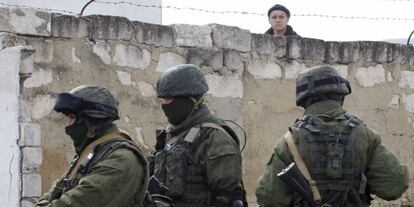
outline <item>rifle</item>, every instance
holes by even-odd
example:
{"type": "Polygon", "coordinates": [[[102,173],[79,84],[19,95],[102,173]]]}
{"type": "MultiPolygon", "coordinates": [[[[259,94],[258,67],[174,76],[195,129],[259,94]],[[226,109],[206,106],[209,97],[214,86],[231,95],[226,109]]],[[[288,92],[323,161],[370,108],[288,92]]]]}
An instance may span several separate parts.
{"type": "Polygon", "coordinates": [[[68,170],[64,175],[56,184],[51,194],[50,199],[51,201],[57,199],[59,199],[64,191],[69,188],[70,188],[70,181],[68,178],[70,174],[76,165],[78,161],[79,158],[76,154],[74,158],[71,162],[70,166],[68,170]]]}
{"type": "Polygon", "coordinates": [[[292,188],[298,193],[309,203],[311,207],[329,207],[332,205],[327,204],[323,204],[317,203],[314,201],[312,191],[309,184],[304,176],[300,171],[294,162],[292,162],[288,167],[284,169],[279,173],[277,175],[279,178],[292,188]]]}

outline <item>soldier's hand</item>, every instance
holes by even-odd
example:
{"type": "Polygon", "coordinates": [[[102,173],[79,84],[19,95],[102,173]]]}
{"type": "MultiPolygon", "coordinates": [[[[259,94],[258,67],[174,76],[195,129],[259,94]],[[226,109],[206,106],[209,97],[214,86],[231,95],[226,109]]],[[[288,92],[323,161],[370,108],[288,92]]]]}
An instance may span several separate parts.
{"type": "Polygon", "coordinates": [[[37,206],[39,207],[48,205],[50,202],[51,201],[46,200],[42,200],[38,202],[34,205],[37,206]]]}

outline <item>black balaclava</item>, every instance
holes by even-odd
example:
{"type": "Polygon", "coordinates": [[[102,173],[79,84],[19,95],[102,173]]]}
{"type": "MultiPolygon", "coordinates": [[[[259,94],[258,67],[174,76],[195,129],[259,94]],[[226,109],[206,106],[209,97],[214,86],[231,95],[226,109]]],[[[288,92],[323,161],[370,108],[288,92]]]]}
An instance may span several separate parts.
{"type": "Polygon", "coordinates": [[[181,123],[192,113],[196,103],[189,97],[174,97],[172,102],[169,104],[162,104],[162,109],[169,122],[173,125],[178,125],[181,123]]]}
{"type": "Polygon", "coordinates": [[[76,153],[80,154],[84,149],[86,147],[92,142],[98,138],[104,135],[107,130],[112,126],[112,121],[114,120],[108,119],[96,119],[84,116],[80,115],[76,115],[76,119],[73,124],[65,127],[65,133],[71,137],[76,153]]]}
{"type": "Polygon", "coordinates": [[[87,135],[89,130],[82,116],[77,115],[76,118],[75,122],[71,125],[65,127],[65,133],[70,136],[73,142],[73,144],[77,153],[79,154],[87,144],[88,140],[89,139],[87,135]]]}

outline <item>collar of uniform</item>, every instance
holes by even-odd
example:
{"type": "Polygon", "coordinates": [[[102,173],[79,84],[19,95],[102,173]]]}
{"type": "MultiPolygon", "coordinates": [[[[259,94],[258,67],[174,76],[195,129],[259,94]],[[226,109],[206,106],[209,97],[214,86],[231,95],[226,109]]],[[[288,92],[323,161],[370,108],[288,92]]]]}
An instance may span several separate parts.
{"type": "Polygon", "coordinates": [[[93,138],[88,138],[84,137],[87,139],[85,143],[82,145],[76,148],[75,150],[77,154],[81,154],[86,147],[91,143],[100,138],[106,135],[107,134],[111,133],[115,131],[119,131],[118,127],[113,123],[111,123],[111,124],[103,128],[99,129],[95,131],[95,137],[93,138]]]}
{"type": "Polygon", "coordinates": [[[204,117],[209,114],[210,114],[210,110],[208,108],[205,104],[200,104],[198,109],[189,117],[182,123],[176,126],[169,125],[167,128],[168,130],[167,132],[171,133],[174,137],[175,136],[190,128],[199,124],[203,117],[204,117]]]}
{"type": "MultiPolygon", "coordinates": [[[[287,28],[285,33],[284,36],[293,35],[297,35],[296,32],[294,32],[293,28],[289,25],[287,25],[287,28]]],[[[271,27],[264,33],[267,34],[274,35],[274,32],[272,27],[271,27]]]]}
{"type": "Polygon", "coordinates": [[[113,123],[109,126],[105,128],[107,129],[102,129],[102,132],[96,137],[100,137],[96,139],[98,139],[106,135],[107,134],[111,133],[115,131],[120,131],[116,124],[113,123]]]}
{"type": "Polygon", "coordinates": [[[336,117],[346,112],[342,107],[341,104],[335,101],[331,100],[325,100],[327,101],[323,101],[315,103],[309,106],[305,109],[304,115],[323,115],[332,117],[336,117]]]}

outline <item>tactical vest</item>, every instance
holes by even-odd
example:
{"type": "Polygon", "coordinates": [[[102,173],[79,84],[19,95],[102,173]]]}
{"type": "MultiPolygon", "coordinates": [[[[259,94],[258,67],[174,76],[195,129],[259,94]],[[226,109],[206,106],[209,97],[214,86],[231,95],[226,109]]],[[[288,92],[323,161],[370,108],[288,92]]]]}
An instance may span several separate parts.
{"type": "Polygon", "coordinates": [[[172,198],[176,206],[193,206],[206,207],[211,205],[212,193],[208,188],[206,176],[204,168],[200,163],[194,162],[194,158],[192,153],[199,145],[203,140],[207,139],[206,134],[208,129],[215,128],[223,131],[230,135],[237,143],[239,142],[236,135],[228,126],[211,123],[205,123],[194,127],[174,137],[167,138],[168,141],[163,150],[159,151],[155,154],[155,159],[154,174],[160,182],[161,182],[169,189],[166,195],[172,198]]]}
{"type": "MultiPolygon", "coordinates": [[[[298,145],[299,150],[309,154],[301,156],[310,159],[310,163],[306,163],[312,177],[316,182],[322,198],[322,202],[336,207],[349,206],[367,206],[366,183],[367,182],[363,168],[354,165],[355,154],[353,148],[356,137],[354,128],[362,122],[357,118],[346,113],[334,118],[322,116],[307,115],[297,120],[291,128],[294,137],[300,139],[302,143],[298,145]]],[[[298,195],[295,196],[294,206],[310,206],[298,195]]]]}
{"type": "MultiPolygon", "coordinates": [[[[78,160],[81,162],[80,166],[75,175],[72,179],[68,179],[64,182],[66,182],[64,191],[68,191],[78,185],[81,178],[85,176],[90,173],[94,166],[104,159],[110,154],[116,150],[122,148],[126,148],[131,150],[136,156],[142,165],[145,174],[143,177],[145,178],[144,182],[139,184],[140,185],[136,187],[141,190],[136,192],[135,199],[131,207],[139,207],[144,206],[144,201],[146,196],[146,192],[148,183],[148,164],[142,152],[126,133],[122,133],[123,137],[115,137],[107,141],[96,146],[90,154],[83,160],[78,160]]],[[[72,169],[68,170],[71,171],[72,169]]]]}

